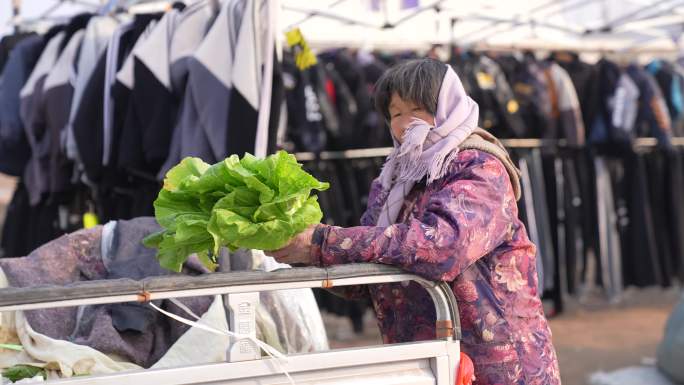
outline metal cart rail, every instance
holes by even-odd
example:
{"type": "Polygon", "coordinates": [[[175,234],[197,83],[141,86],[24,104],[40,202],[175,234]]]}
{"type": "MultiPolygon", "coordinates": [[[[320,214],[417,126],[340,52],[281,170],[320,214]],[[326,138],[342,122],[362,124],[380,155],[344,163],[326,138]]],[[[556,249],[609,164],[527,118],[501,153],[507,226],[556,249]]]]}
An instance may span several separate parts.
{"type": "MultiPolygon", "coordinates": [[[[435,304],[437,337],[432,341],[387,345],[304,354],[289,355],[284,367],[297,384],[342,384],[363,383],[386,384],[453,384],[460,353],[459,342],[461,334],[457,305],[451,289],[445,282],[433,282],[390,266],[371,264],[356,264],[322,268],[296,268],[279,270],[271,272],[247,271],[190,276],[150,277],[139,281],[127,279],[81,282],[66,286],[45,286],[26,288],[6,288],[0,290],[0,311],[11,311],[126,302],[145,302],[153,300],[197,296],[231,294],[302,288],[330,288],[342,286],[409,281],[417,282],[426,289],[435,304]]],[[[47,383],[80,385],[191,384],[276,384],[289,383],[274,358],[264,358],[250,361],[217,363],[166,369],[129,371],[112,374],[54,380],[47,383]]]]}

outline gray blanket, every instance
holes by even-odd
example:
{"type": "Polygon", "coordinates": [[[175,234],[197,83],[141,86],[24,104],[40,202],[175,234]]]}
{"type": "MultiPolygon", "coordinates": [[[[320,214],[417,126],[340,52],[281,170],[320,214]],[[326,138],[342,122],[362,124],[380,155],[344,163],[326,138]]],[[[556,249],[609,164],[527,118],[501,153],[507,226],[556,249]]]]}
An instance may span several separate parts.
{"type": "MultiPolygon", "coordinates": [[[[144,217],[126,221],[118,221],[115,226],[105,225],[105,255],[102,255],[102,226],[65,235],[39,248],[25,257],[0,260],[0,266],[4,271],[11,286],[18,287],[27,287],[43,285],[66,285],[79,281],[125,278],[140,279],[146,277],[176,274],[161,268],[155,258],[155,250],[145,248],[141,243],[142,239],[159,228],[154,218],[144,217]]],[[[26,319],[34,330],[55,339],[69,340],[75,343],[89,346],[106,354],[112,354],[143,367],[149,367],[162,357],[170,347],[189,327],[150,310],[148,306],[135,303],[49,309],[26,311],[26,319]]],[[[193,297],[180,300],[198,315],[204,314],[212,303],[213,297],[193,297]]],[[[191,259],[182,274],[198,275],[207,272],[197,260],[191,259]]],[[[169,301],[154,302],[166,310],[182,316],[188,316],[169,301]]]]}

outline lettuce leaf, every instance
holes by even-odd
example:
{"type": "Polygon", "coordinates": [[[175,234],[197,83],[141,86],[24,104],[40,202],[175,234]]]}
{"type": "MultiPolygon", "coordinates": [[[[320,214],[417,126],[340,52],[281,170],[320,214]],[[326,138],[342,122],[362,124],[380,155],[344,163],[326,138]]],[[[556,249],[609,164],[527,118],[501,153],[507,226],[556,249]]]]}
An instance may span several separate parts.
{"type": "Polygon", "coordinates": [[[47,375],[45,369],[39,367],[28,365],[16,365],[2,370],[2,376],[8,379],[12,382],[17,382],[23,379],[30,379],[35,377],[39,375],[43,377],[43,379],[47,379],[47,375]]]}
{"type": "Polygon", "coordinates": [[[212,270],[216,268],[216,256],[222,246],[234,250],[240,248],[274,250],[285,246],[295,236],[311,225],[320,222],[322,215],[316,196],[311,195],[313,190],[323,191],[329,188],[329,184],[321,182],[303,170],[293,155],[281,151],[264,159],[260,159],[246,153],[242,159],[235,155],[213,165],[209,165],[197,158],[186,158],[168,172],[164,181],[164,185],[154,204],[156,218],[163,230],[147,237],[143,243],[148,247],[158,249],[157,257],[162,267],[179,272],[190,254],[196,253],[203,264],[212,270]]]}

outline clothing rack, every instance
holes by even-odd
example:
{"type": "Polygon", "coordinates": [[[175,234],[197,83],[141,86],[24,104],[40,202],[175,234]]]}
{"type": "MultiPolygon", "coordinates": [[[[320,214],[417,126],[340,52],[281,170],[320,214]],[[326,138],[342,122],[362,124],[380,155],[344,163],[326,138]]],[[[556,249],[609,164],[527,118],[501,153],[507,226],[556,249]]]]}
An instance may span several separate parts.
{"type": "Polygon", "coordinates": [[[318,50],[322,50],[345,47],[352,49],[365,49],[369,48],[389,52],[426,51],[434,45],[448,46],[454,44],[468,50],[479,52],[498,52],[507,53],[531,51],[553,52],[560,51],[568,52],[605,55],[616,54],[633,56],[634,55],[678,55],[681,51],[676,48],[661,48],[655,47],[639,48],[629,47],[621,48],[615,47],[579,46],[563,45],[548,43],[520,44],[493,44],[477,43],[473,44],[454,42],[441,41],[419,42],[374,42],[369,45],[365,42],[336,40],[322,41],[308,41],[309,46],[318,50]]]}
{"type": "Polygon", "coordinates": [[[90,10],[101,15],[111,15],[115,13],[128,12],[133,7],[140,5],[145,5],[158,3],[165,4],[165,8],[170,6],[172,0],[108,0],[100,6],[94,3],[83,0],[61,0],[46,10],[39,16],[34,18],[26,19],[21,18],[21,14],[22,0],[13,0],[12,6],[13,12],[13,16],[9,23],[16,28],[23,26],[28,26],[42,22],[49,22],[58,23],[67,21],[70,17],[60,16],[51,16],[56,11],[63,5],[67,3],[71,3],[81,5],[90,8],[90,10]]]}
{"type": "MultiPolygon", "coordinates": [[[[393,147],[380,147],[376,148],[357,149],[338,151],[323,151],[317,154],[312,152],[301,152],[294,154],[298,161],[331,160],[355,159],[385,157],[391,153],[393,147]]],[[[502,144],[509,149],[523,149],[546,148],[553,147],[562,148],[567,147],[566,140],[540,139],[529,138],[527,139],[505,139],[501,140],[502,144]]],[[[634,148],[650,148],[658,146],[658,142],[656,138],[636,138],[633,144],[634,148]]],[[[671,139],[672,146],[684,146],[684,137],[675,137],[671,139]]]]}

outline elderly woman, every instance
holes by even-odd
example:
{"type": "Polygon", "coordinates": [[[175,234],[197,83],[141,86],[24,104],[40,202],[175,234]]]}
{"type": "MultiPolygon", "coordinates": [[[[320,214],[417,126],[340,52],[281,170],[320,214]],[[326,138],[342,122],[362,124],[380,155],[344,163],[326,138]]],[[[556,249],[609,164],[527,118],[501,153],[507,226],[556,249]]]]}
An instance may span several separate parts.
{"type": "MultiPolygon", "coordinates": [[[[314,226],[298,236],[285,248],[272,253],[280,262],[321,266],[365,262],[389,264],[430,279],[448,282],[458,302],[463,335],[461,349],[473,359],[477,385],[554,385],[560,383],[557,360],[537,289],[537,272],[535,266],[535,248],[518,216],[516,201],[519,197],[518,171],[497,139],[477,127],[479,107],[465,92],[459,78],[450,67],[428,58],[401,63],[387,71],[376,85],[375,106],[387,119],[396,144],[378,179],[372,183],[367,211],[361,219],[362,226],[347,228],[323,225],[314,226]]],[[[426,291],[416,284],[389,283],[353,288],[347,292],[352,297],[370,294],[384,341],[390,343],[425,340],[435,338],[435,311],[426,291]]]]}

